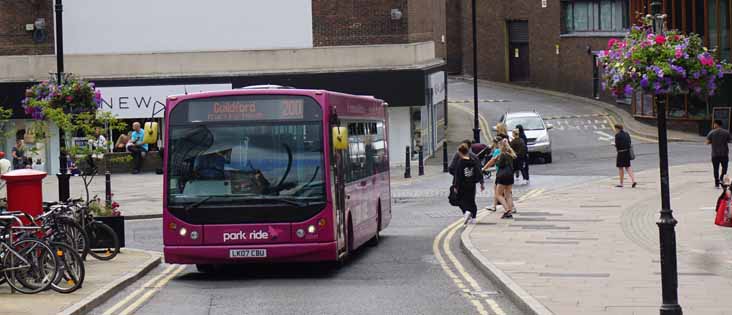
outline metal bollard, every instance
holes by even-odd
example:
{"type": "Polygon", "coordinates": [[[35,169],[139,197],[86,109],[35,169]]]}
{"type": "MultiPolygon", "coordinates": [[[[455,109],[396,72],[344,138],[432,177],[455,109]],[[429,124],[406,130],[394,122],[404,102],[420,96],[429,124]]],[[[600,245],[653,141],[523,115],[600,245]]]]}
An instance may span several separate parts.
{"type": "Polygon", "coordinates": [[[424,171],[423,148],[424,147],[420,146],[418,154],[419,159],[418,163],[418,174],[419,176],[423,176],[424,175],[424,171]]]}
{"type": "Polygon", "coordinates": [[[107,207],[111,207],[112,203],[111,181],[111,174],[108,170],[105,173],[105,200],[107,207]]]}
{"type": "Polygon", "coordinates": [[[443,173],[447,173],[448,171],[448,156],[447,143],[446,141],[443,145],[443,173]]]}
{"type": "Polygon", "coordinates": [[[406,164],[405,165],[405,169],[404,178],[411,178],[411,168],[410,163],[411,165],[410,151],[410,147],[408,146],[406,146],[405,159],[406,164]]]}

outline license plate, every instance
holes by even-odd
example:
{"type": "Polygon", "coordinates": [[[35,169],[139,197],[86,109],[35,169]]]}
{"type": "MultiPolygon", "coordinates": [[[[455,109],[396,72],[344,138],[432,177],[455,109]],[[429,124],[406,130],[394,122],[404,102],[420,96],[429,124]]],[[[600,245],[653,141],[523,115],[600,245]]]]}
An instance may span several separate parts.
{"type": "Polygon", "coordinates": [[[230,258],[238,258],[259,257],[267,257],[267,250],[265,249],[240,249],[236,250],[230,250],[230,258]]]}

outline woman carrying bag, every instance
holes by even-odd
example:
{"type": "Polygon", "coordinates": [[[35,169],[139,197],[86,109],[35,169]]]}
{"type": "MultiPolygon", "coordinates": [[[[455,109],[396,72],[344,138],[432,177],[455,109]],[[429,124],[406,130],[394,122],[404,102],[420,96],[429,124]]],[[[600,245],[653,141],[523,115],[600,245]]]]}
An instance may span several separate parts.
{"type": "Polygon", "coordinates": [[[467,144],[461,144],[458,149],[459,157],[455,171],[455,175],[452,189],[457,189],[457,205],[462,210],[465,219],[464,224],[474,223],[477,214],[476,193],[476,184],[480,182],[481,192],[485,189],[480,164],[478,160],[471,157],[469,153],[470,149],[467,144]]]}

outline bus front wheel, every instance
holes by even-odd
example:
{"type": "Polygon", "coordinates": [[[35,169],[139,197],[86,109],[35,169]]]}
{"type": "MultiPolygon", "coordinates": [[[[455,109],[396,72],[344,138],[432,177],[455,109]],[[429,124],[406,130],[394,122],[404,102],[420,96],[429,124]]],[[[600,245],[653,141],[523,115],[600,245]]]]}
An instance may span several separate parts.
{"type": "Polygon", "coordinates": [[[368,241],[368,245],[372,247],[376,246],[379,244],[380,238],[380,231],[382,226],[381,219],[381,205],[379,201],[379,204],[377,212],[377,227],[375,235],[368,241]]]}

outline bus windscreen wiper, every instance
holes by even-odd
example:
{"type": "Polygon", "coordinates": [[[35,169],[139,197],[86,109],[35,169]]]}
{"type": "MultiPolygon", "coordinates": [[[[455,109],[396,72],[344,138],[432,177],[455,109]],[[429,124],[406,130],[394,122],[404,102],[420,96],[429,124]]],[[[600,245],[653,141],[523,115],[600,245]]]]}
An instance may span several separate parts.
{"type": "Polygon", "coordinates": [[[197,208],[201,205],[205,203],[207,201],[211,199],[216,196],[208,196],[188,205],[184,208],[184,211],[187,212],[190,210],[197,208]]]}

